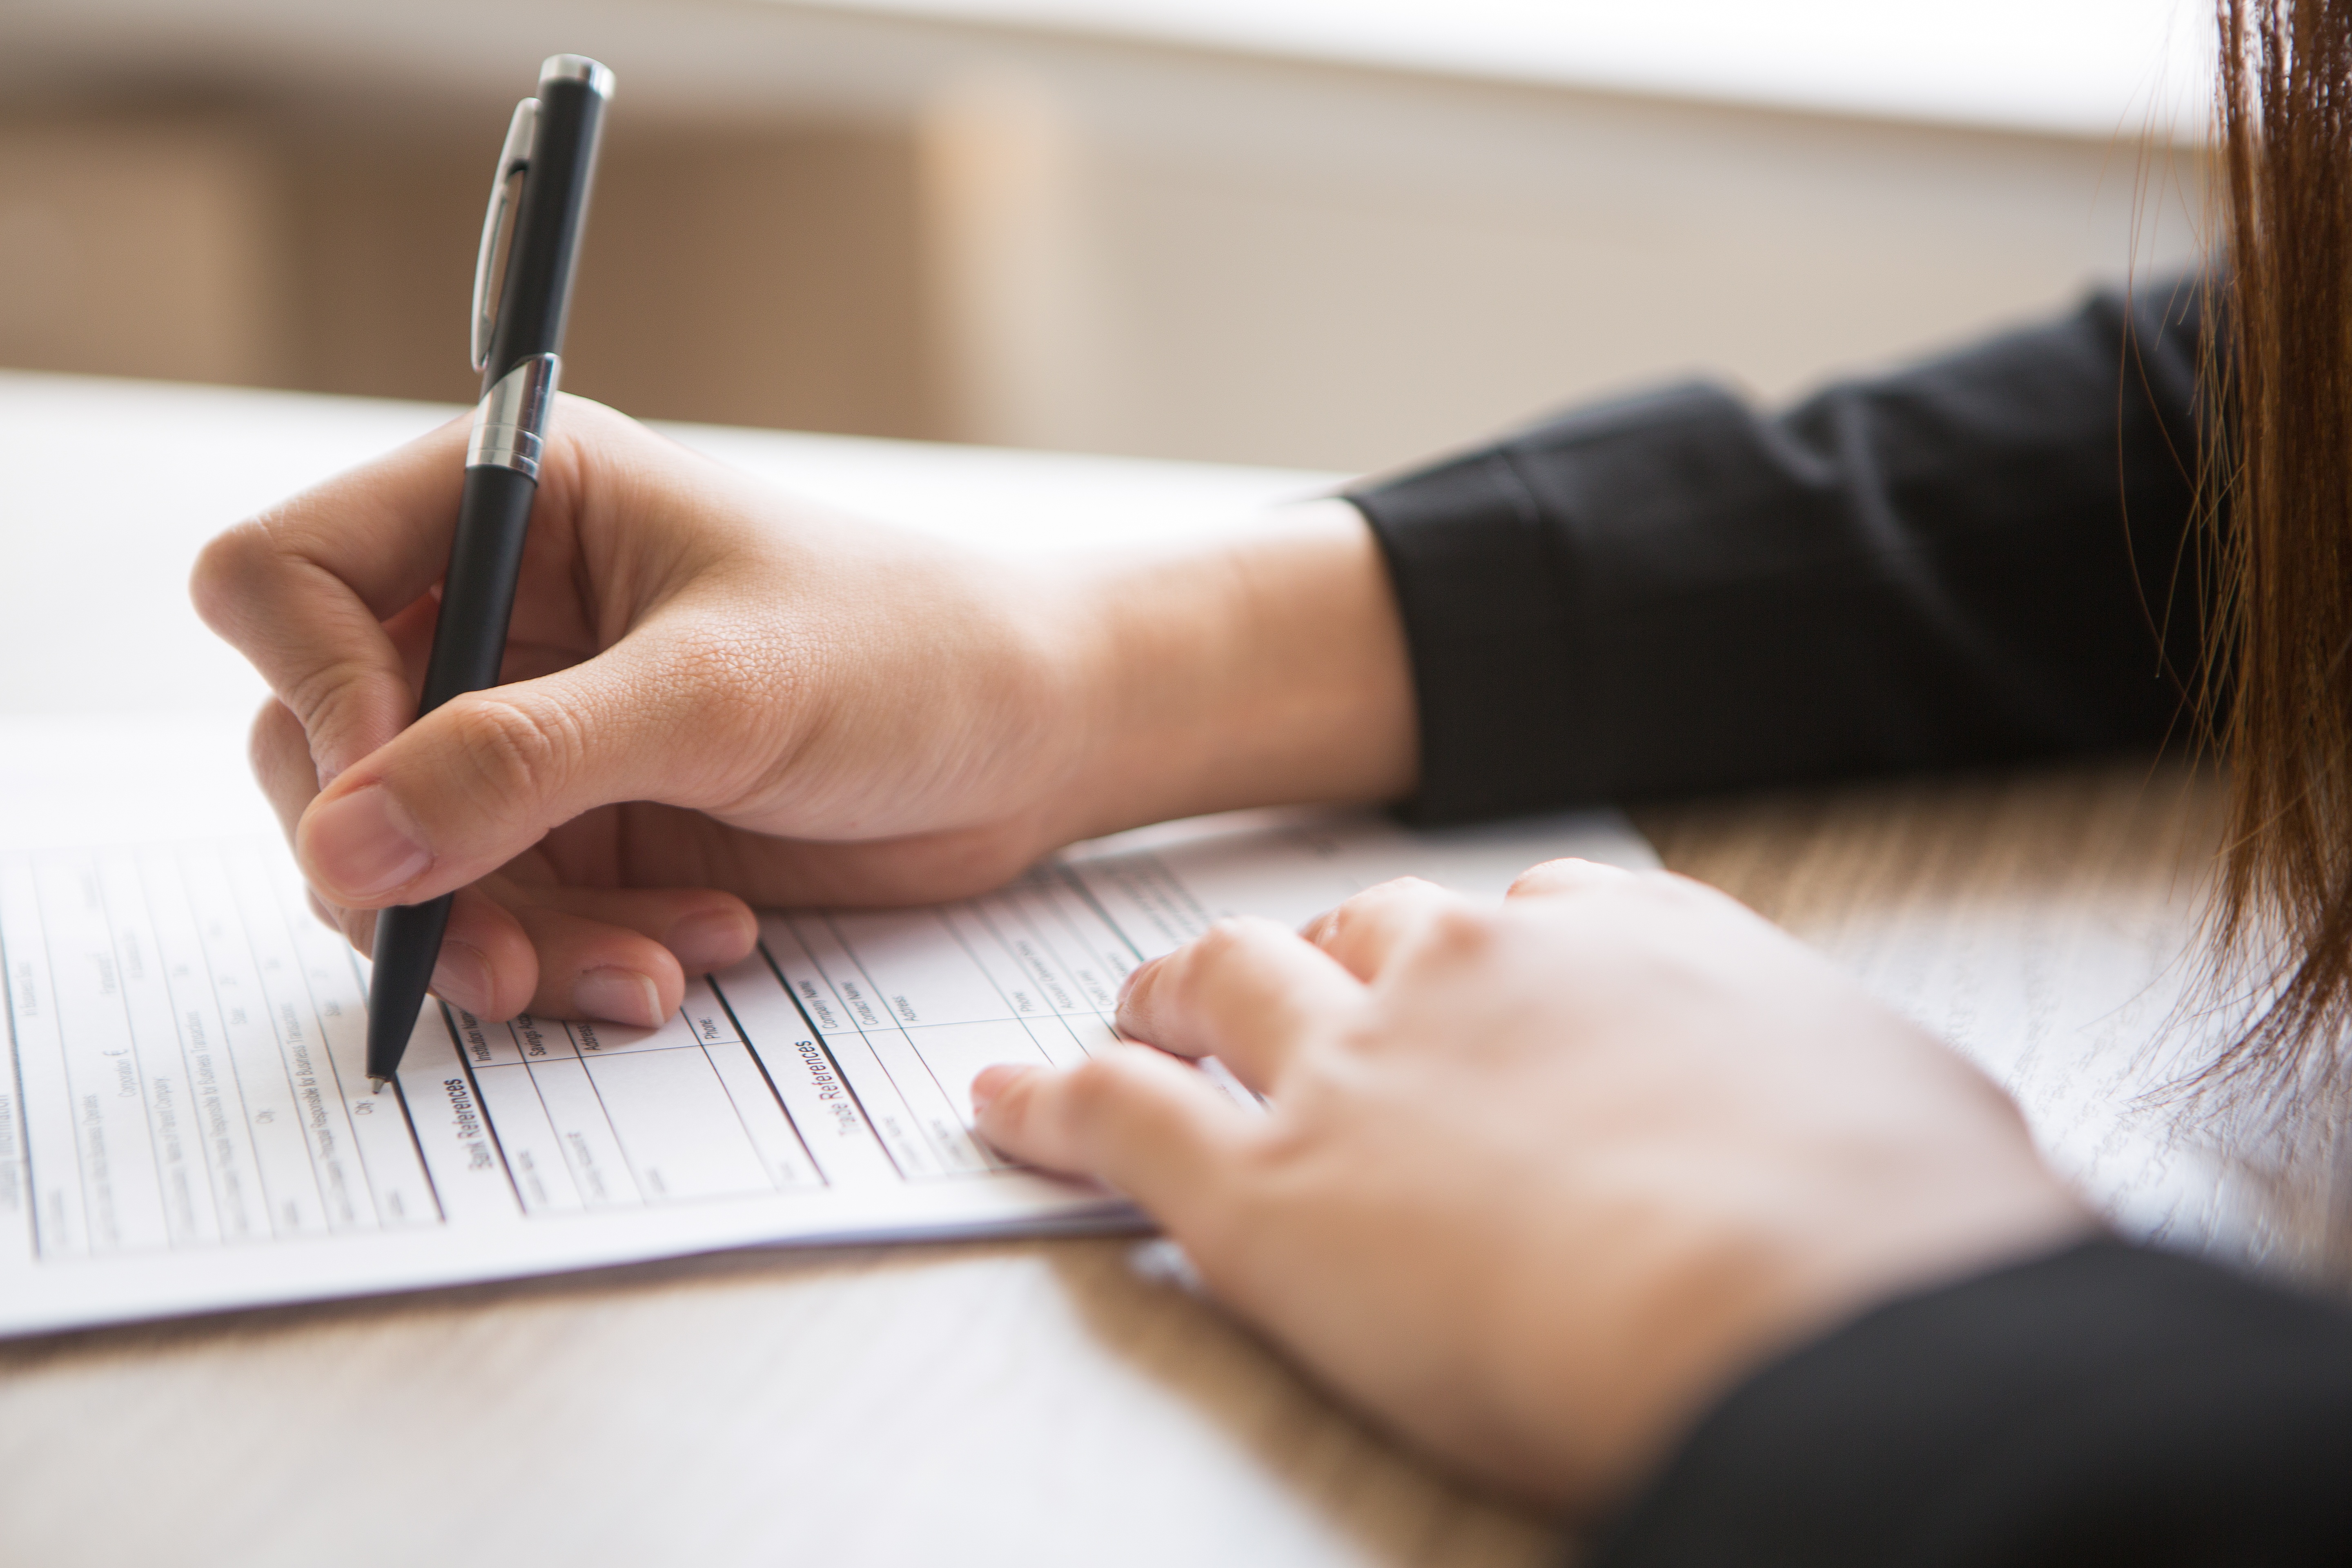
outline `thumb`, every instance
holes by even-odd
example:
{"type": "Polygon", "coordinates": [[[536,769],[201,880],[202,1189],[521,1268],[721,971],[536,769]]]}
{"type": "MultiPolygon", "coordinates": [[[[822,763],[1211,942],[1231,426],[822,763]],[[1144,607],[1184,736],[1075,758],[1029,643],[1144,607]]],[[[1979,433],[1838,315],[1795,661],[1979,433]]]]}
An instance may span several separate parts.
{"type": "Polygon", "coordinates": [[[715,800],[714,759],[742,760],[744,749],[708,733],[714,704],[693,682],[677,679],[634,637],[602,655],[558,673],[455,698],[347,769],[311,802],[295,828],[294,847],[305,875],[328,900],[358,909],[421,901],[470,884],[538,843],[551,829],[602,805],[639,799],[697,806],[715,800]]]}

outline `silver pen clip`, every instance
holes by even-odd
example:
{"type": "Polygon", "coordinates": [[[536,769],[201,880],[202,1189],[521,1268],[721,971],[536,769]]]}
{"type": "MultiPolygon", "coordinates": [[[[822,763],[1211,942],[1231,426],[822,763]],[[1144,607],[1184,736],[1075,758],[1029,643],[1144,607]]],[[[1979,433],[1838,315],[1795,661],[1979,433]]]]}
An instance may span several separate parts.
{"type": "Polygon", "coordinates": [[[474,279],[470,346],[472,367],[478,371],[487,368],[494,323],[491,309],[489,274],[498,238],[507,213],[513,175],[528,170],[533,154],[538,123],[539,100],[526,97],[517,104],[499,159],[482,234],[474,279]]]}

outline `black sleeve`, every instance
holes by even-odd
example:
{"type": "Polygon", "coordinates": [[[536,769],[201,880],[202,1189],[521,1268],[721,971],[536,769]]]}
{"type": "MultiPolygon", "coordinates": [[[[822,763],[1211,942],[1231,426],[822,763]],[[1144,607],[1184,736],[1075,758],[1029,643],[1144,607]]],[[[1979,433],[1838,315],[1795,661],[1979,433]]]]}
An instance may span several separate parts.
{"type": "Polygon", "coordinates": [[[1884,1307],[1756,1374],[1715,1409],[1585,1561],[1591,1568],[1842,1568],[1851,1565],[2254,1565],[2269,1568],[2352,1562],[2352,1316],[2192,1260],[2103,1240],[1884,1307]]]}
{"type": "Polygon", "coordinates": [[[2177,726],[2198,636],[2186,545],[2193,494],[2200,299],[2191,284],[2167,282],[2094,297],[2072,317],[1895,374],[1833,385],[1785,415],[1762,418],[1720,389],[1695,384],[1556,418],[1486,448],[1350,492],[1385,549],[1412,650],[1420,714],[1423,775],[1408,815],[1431,822],[1587,802],[2158,744],[2177,726]]]}

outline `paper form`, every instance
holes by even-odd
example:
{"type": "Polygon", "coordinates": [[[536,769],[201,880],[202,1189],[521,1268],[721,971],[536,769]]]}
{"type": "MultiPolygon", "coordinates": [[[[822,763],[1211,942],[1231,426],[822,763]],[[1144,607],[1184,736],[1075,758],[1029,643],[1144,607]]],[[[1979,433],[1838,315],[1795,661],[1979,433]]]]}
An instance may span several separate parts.
{"type": "Polygon", "coordinates": [[[2160,882],[2156,888],[2079,889],[2071,899],[2036,899],[1979,889],[1923,907],[1871,909],[1866,916],[1807,933],[1827,954],[1872,990],[1977,1063],[2016,1098],[2045,1157],[2127,1236],[2176,1247],[2297,1264],[2323,1237],[2274,1235],[2273,1204],[2220,1128],[2181,1121],[2176,1107],[2152,1096],[2216,1048],[2227,1017],[2193,1022],[2179,1010],[2192,997],[2200,905],[2160,882]]]}
{"type": "Polygon", "coordinates": [[[525,1016],[498,1025],[429,1005],[391,1091],[373,1095],[363,1073],[365,964],[310,914],[282,847],[260,837],[89,848],[42,846],[0,852],[0,974],[5,974],[11,1060],[0,1086],[0,1333],[523,1275],[748,1245],[1128,1227],[1138,1216],[1110,1194],[1011,1167],[972,1134],[969,1083],[992,1062],[1074,1064],[1111,1041],[1115,993],[1125,973],[1233,912],[1299,922],[1370,884],[1407,872],[1493,897],[1527,864],[1567,853],[1640,867],[1655,861],[1622,819],[1605,812],[1470,832],[1413,835],[1375,818],[1265,814],[1181,824],[1085,846],[992,895],[921,910],[766,912],[758,952],[730,970],[692,980],[678,1015],[653,1031],[525,1016]]]}

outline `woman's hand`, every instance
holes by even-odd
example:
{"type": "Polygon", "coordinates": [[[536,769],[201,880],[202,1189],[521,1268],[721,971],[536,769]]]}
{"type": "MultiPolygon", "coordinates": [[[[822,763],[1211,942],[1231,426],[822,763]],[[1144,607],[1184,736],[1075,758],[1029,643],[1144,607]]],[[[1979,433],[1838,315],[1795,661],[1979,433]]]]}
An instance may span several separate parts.
{"type": "Polygon", "coordinates": [[[892,903],[960,896],[999,883],[1062,842],[1160,817],[1265,800],[1381,797],[1411,786],[1412,720],[1402,643],[1375,548],[1353,511],[1338,502],[1243,542],[1156,561],[1013,564],[793,503],[593,404],[563,398],[541,479],[500,685],[412,721],[457,508],[466,425],[457,422],[224,534],[203,553],[191,585],[201,614],[258,666],[276,695],[256,722],[253,756],[323,913],[365,949],[377,909],[458,890],[435,989],[493,1020],[524,1009],[651,1025],[679,1005],[684,975],[740,959],[755,941],[750,903],[892,903]]]}
{"type": "Polygon", "coordinates": [[[1212,1289],[1336,1387],[1411,1439],[1488,1482],[1589,1512],[1619,1500],[1715,1396],[1763,1359],[1892,1294],[2053,1245],[2093,1222],[2036,1155],[2014,1105],[1985,1077],[1734,900],[1685,879],[1563,860],[1527,872],[1503,908],[1484,907],[1411,879],[1370,889],[1297,935],[1268,921],[1234,920],[1132,975],[1120,1006],[1122,1032],[1181,1057],[1217,1056],[1271,1103],[1263,1118],[1240,1110],[1192,1068],[1141,1044],[1101,1055],[1072,1071],[993,1067],[974,1083],[982,1131],[1010,1154],[1055,1170],[1096,1174],[1136,1198],[1184,1246],[1212,1289]]]}

